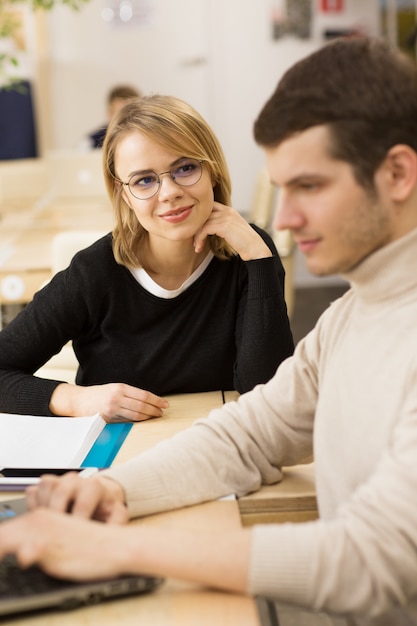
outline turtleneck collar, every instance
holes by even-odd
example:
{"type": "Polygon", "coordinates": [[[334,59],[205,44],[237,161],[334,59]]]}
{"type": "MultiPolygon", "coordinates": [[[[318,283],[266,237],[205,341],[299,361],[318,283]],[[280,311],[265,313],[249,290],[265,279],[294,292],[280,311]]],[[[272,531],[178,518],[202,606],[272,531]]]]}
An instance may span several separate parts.
{"type": "Polygon", "coordinates": [[[380,302],[396,297],[402,293],[417,287],[417,228],[406,235],[374,252],[351,271],[341,276],[349,282],[352,288],[362,300],[369,302],[380,302]]]}

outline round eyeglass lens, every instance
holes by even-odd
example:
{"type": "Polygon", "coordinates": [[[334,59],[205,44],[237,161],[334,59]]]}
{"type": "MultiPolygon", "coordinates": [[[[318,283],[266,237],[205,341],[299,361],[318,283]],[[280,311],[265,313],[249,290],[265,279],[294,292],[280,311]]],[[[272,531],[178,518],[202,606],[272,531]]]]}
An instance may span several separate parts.
{"type": "Polygon", "coordinates": [[[171,179],[180,186],[190,186],[197,183],[200,179],[202,175],[202,161],[190,158],[180,161],[168,171],[158,174],[153,171],[143,173],[133,174],[128,183],[129,189],[133,196],[143,200],[151,198],[157,193],[161,183],[161,176],[166,174],[170,175],[171,179]]]}

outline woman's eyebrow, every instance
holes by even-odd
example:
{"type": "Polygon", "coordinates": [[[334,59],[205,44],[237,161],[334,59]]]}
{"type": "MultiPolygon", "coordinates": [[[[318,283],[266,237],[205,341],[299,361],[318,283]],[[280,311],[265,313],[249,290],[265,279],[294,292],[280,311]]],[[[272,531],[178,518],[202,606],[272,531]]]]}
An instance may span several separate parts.
{"type": "MultiPolygon", "coordinates": [[[[140,174],[155,173],[157,174],[156,170],[155,170],[151,168],[146,168],[148,169],[135,170],[129,173],[128,176],[129,177],[140,174]]],[[[168,167],[168,170],[174,167],[182,161],[192,157],[181,156],[173,161],[171,163],[168,167]]]]}
{"type": "Polygon", "coordinates": [[[134,170],[128,174],[128,178],[129,178],[134,175],[150,174],[151,173],[156,174],[156,171],[150,168],[146,169],[138,170],[134,170]]]}

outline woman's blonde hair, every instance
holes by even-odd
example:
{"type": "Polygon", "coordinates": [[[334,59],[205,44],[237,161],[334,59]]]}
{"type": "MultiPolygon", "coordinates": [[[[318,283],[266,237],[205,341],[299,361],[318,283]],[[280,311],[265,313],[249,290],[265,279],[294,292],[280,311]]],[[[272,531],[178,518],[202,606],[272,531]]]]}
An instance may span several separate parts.
{"type": "MultiPolygon", "coordinates": [[[[180,155],[202,160],[209,171],[213,183],[214,199],[222,204],[231,205],[231,185],[229,173],[222,149],[213,131],[197,111],[183,101],[172,96],[152,95],[134,99],[124,106],[110,123],[103,146],[103,161],[105,182],[115,213],[115,226],[113,230],[113,252],[117,262],[128,267],[142,266],[148,268],[145,260],[147,232],[139,223],[135,214],[123,198],[122,189],[115,168],[115,153],[118,145],[129,133],[140,132],[166,149],[180,155]]],[[[227,259],[234,255],[234,251],[225,240],[215,235],[209,235],[210,248],[217,258],[227,259]]]]}

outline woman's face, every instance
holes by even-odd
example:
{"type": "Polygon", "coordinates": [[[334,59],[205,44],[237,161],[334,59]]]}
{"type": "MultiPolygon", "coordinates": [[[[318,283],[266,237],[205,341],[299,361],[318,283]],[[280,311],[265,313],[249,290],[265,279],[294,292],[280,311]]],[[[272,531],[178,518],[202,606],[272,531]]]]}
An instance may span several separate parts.
{"type": "Polygon", "coordinates": [[[181,159],[190,155],[170,152],[138,131],[125,136],[116,148],[115,155],[116,176],[123,182],[128,182],[134,174],[140,174],[140,179],[146,182],[150,172],[164,173],[160,178],[160,184],[155,195],[148,199],[139,199],[132,195],[127,185],[123,186],[123,197],[144,229],[149,233],[150,238],[160,238],[175,241],[186,241],[192,239],[211,214],[214,198],[213,185],[208,168],[202,162],[202,175],[199,181],[189,186],[181,186],[166,172],[178,165],[181,159]]]}

